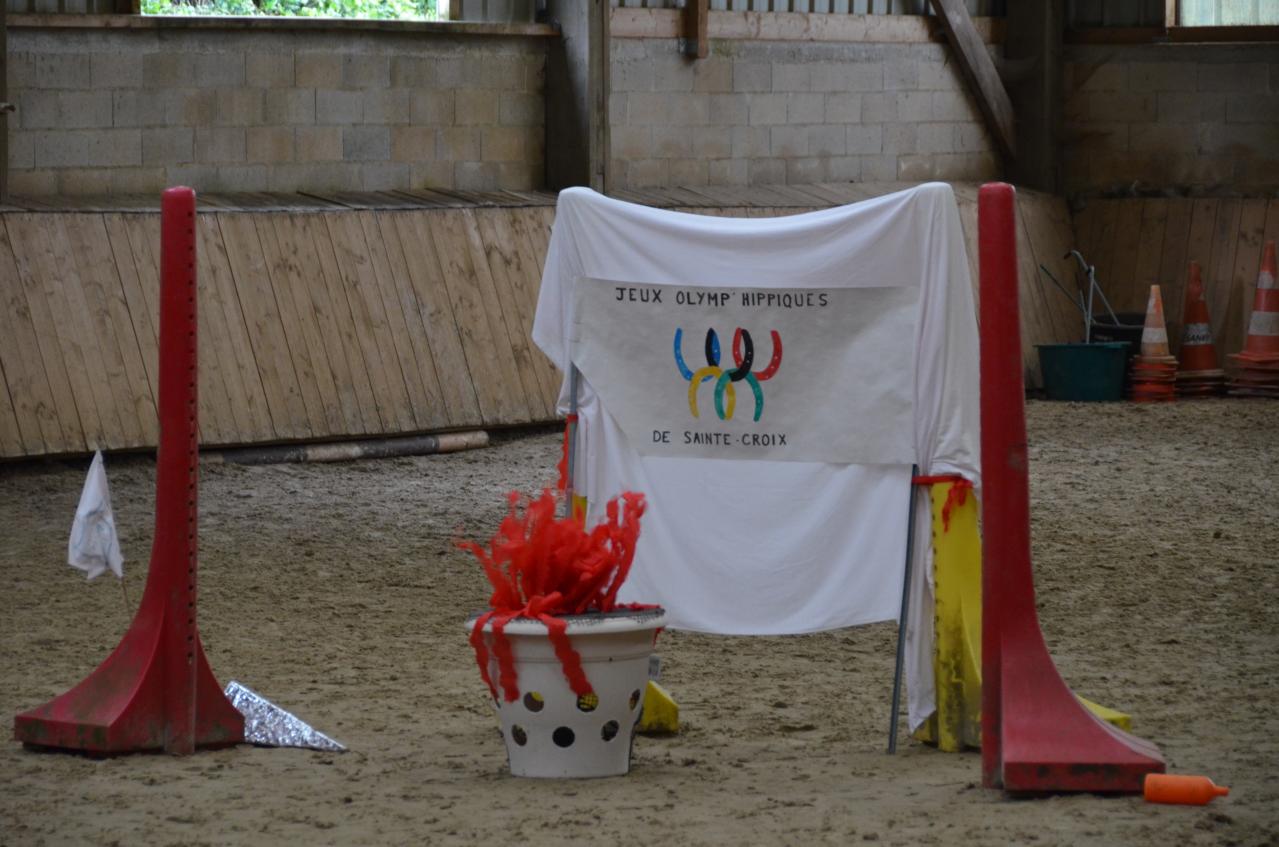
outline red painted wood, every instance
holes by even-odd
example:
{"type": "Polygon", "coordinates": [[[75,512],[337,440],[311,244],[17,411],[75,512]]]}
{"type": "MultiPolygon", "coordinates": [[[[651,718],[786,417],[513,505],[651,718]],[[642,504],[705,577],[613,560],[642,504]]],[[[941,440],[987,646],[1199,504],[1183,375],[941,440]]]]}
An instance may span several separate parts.
{"type": "Polygon", "coordinates": [[[982,766],[983,784],[1013,792],[1078,791],[1140,793],[1145,774],[1165,771],[1165,764],[1155,745],[1109,726],[1083,707],[1061,678],[1043,640],[1036,613],[1030,542],[1028,467],[1018,312],[1014,189],[1006,184],[984,185],[978,194],[981,328],[982,511],[983,533],[982,766]]]}
{"type": "Polygon", "coordinates": [[[204,656],[196,624],[197,524],[198,465],[195,196],[190,188],[170,188],[162,197],[159,397],[160,443],[157,458],[156,525],[148,579],[137,615],[117,648],[88,678],[55,700],[15,718],[15,738],[27,745],[108,754],[160,749],[175,754],[190,754],[196,747],[223,746],[243,742],[243,718],[225,697],[204,656]]]}

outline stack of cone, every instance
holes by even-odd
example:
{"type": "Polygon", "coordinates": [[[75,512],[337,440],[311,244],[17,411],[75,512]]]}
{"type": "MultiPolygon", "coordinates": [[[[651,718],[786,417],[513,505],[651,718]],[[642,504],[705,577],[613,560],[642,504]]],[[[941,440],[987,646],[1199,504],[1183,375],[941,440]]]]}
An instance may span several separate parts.
{"type": "Polygon", "coordinates": [[[1276,285],[1276,264],[1275,241],[1268,241],[1265,245],[1244,351],[1229,356],[1235,367],[1228,383],[1230,395],[1247,396],[1279,397],[1279,289],[1276,285]]]}
{"type": "Polygon", "coordinates": [[[1189,276],[1185,303],[1180,365],[1180,369],[1176,373],[1176,393],[1180,396],[1199,396],[1220,394],[1224,391],[1225,372],[1219,368],[1213,341],[1209,315],[1204,296],[1199,263],[1191,261],[1189,268],[1189,276]]]}
{"type": "Polygon", "coordinates": [[[1174,388],[1177,360],[1170,355],[1160,287],[1152,284],[1150,291],[1140,353],[1132,359],[1130,377],[1130,396],[1136,402],[1171,402],[1174,398],[1174,388]]]}

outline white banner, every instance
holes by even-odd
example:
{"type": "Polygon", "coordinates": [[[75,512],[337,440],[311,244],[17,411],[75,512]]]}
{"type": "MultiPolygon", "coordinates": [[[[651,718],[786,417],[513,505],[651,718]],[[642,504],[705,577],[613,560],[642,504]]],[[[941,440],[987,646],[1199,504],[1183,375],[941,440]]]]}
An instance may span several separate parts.
{"type": "Polygon", "coordinates": [[[585,278],[577,280],[573,360],[638,452],[650,455],[869,464],[910,464],[916,461],[913,407],[915,328],[918,292],[916,287],[795,288],[779,289],[654,285],[585,278]]]}

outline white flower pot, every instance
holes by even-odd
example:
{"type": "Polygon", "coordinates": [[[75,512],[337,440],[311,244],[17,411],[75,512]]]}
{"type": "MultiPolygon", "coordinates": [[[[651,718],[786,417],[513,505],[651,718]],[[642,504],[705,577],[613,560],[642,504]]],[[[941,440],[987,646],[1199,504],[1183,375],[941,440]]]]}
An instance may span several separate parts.
{"type": "MultiPolygon", "coordinates": [[[[505,701],[490,624],[484,627],[484,639],[489,651],[489,674],[499,691],[498,713],[513,776],[563,778],[625,775],[629,770],[632,740],[641,712],[656,630],[665,624],[664,610],[658,609],[565,617],[570,642],[581,657],[583,671],[599,702],[579,697],[571,691],[544,625],[540,621],[522,618],[511,621],[503,630],[512,647],[520,696],[513,702],[505,701]]],[[[469,632],[473,627],[474,617],[466,624],[469,632]]]]}

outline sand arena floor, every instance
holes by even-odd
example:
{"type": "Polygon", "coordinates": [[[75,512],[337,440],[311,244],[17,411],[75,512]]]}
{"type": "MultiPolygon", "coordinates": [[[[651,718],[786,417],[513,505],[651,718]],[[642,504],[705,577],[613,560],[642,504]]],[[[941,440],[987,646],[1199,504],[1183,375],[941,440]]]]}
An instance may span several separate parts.
{"type": "MultiPolygon", "coordinates": [[[[1061,672],[1077,692],[1133,714],[1136,732],[1160,744],[1173,771],[1210,774],[1233,793],[1205,808],[1157,807],[1130,797],[1063,796],[1019,801],[980,787],[979,754],[948,755],[907,739],[896,758],[883,753],[894,649],[894,624],[799,637],[742,639],[669,632],[662,637],[663,681],[681,703],[684,727],[677,737],[638,740],[633,771],[627,778],[590,781],[523,781],[506,776],[504,751],[459,622],[486,601],[483,575],[451,539],[491,535],[510,488],[534,489],[550,479],[560,444],[554,432],[504,437],[491,449],[455,455],[332,465],[204,468],[201,493],[200,627],[218,679],[242,681],[351,746],[347,755],[241,747],[184,758],[150,755],[98,760],[0,745],[0,845],[514,844],[749,845],[807,844],[1279,845],[1279,402],[1221,401],[1158,406],[1029,404],[1036,575],[1042,625],[1061,672]]],[[[87,462],[0,465],[0,713],[5,721],[76,684],[117,643],[131,617],[112,578],[88,584],[64,564],[68,530],[87,462]]],[[[141,596],[152,529],[154,466],[148,459],[113,458],[108,464],[132,601],[141,596]]]]}

